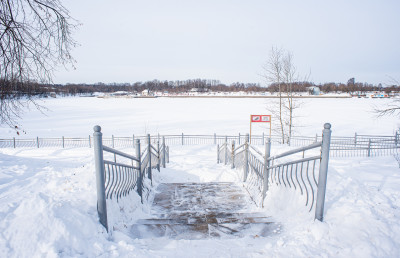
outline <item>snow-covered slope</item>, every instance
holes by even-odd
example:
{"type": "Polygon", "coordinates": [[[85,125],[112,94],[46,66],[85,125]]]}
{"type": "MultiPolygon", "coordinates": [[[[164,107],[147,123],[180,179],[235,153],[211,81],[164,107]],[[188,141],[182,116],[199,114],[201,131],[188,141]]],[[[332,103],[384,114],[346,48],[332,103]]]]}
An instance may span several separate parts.
{"type": "MultiPolygon", "coordinates": [[[[367,158],[332,158],[329,170],[324,222],[314,221],[313,216],[304,209],[304,203],[299,197],[286,189],[272,188],[267,197],[264,212],[283,224],[280,233],[265,238],[256,236],[234,239],[175,240],[165,238],[149,239],[133,239],[117,230],[107,234],[102,226],[98,223],[93,158],[93,150],[88,148],[59,150],[49,149],[0,149],[0,257],[95,257],[211,257],[399,257],[400,253],[400,202],[400,175],[398,165],[393,157],[367,158]]],[[[237,172],[222,164],[216,165],[215,146],[171,146],[171,163],[161,173],[155,172],[155,184],[162,182],[205,182],[214,181],[225,182],[238,180],[237,172]]],[[[144,216],[149,209],[148,205],[140,206],[135,192],[118,206],[110,207],[111,212],[118,213],[114,222],[118,228],[144,216]]]]}
{"type": "MultiPolygon", "coordinates": [[[[264,238],[253,236],[237,239],[178,240],[164,239],[133,239],[117,230],[108,234],[98,222],[93,157],[93,149],[86,148],[64,149],[0,149],[0,257],[219,257],[400,257],[400,170],[394,157],[348,158],[330,158],[324,222],[314,221],[313,215],[305,210],[302,198],[286,189],[271,188],[263,211],[282,223],[282,228],[279,234],[264,238]]],[[[43,104],[47,107],[46,116],[34,109],[25,114],[21,122],[27,135],[16,136],[15,131],[5,127],[0,128],[1,138],[16,137],[86,137],[93,132],[93,125],[102,125],[104,135],[128,136],[149,133],[172,134],[186,133],[199,134],[234,134],[248,132],[249,114],[267,114],[268,99],[124,99],[64,98],[46,100],[43,104]]],[[[392,117],[376,118],[372,111],[374,105],[379,106],[391,100],[355,99],[307,99],[298,111],[297,134],[310,136],[321,133],[322,126],[326,121],[332,124],[333,135],[350,136],[355,133],[393,135],[398,127],[398,120],[392,117]]],[[[155,179],[155,183],[166,182],[230,182],[239,180],[237,173],[226,166],[216,164],[216,146],[171,146],[171,163],[155,179]]],[[[139,199],[134,192],[118,204],[109,202],[112,224],[121,227],[145,216],[149,209],[149,204],[139,205],[139,199]]],[[[254,133],[260,133],[267,128],[253,126],[254,133]]]]}

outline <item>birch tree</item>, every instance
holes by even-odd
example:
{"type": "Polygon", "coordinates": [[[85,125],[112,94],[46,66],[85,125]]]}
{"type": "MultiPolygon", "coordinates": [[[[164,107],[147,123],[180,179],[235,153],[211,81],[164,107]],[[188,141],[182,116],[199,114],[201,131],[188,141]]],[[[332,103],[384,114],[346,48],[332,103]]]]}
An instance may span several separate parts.
{"type": "Polygon", "coordinates": [[[281,142],[290,144],[290,140],[293,134],[294,122],[294,113],[296,109],[300,107],[300,103],[297,103],[296,98],[294,98],[294,94],[293,87],[294,83],[298,81],[298,73],[293,61],[293,53],[274,47],[270,50],[270,55],[267,63],[264,67],[264,77],[268,82],[278,86],[278,102],[271,101],[271,105],[269,105],[268,109],[274,117],[278,119],[279,123],[279,130],[273,130],[279,132],[281,138],[281,142]]]}

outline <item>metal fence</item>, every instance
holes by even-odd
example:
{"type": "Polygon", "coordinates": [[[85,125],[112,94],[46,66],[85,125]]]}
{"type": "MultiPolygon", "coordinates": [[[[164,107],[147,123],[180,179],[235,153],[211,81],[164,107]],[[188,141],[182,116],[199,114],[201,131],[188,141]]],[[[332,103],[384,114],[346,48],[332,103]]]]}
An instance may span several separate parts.
{"type": "Polygon", "coordinates": [[[323,133],[322,140],[306,146],[286,152],[270,157],[271,143],[270,138],[266,141],[264,154],[247,142],[235,148],[235,141],[230,145],[227,140],[222,145],[217,147],[217,163],[223,162],[231,165],[231,168],[238,168],[243,170],[242,179],[253,200],[258,204],[262,205],[270,184],[275,184],[280,187],[291,188],[305,197],[305,206],[311,211],[315,208],[315,218],[322,221],[323,217],[324,204],[329,155],[331,136],[330,124],[325,124],[323,133]],[[318,175],[315,174],[318,170],[318,175]]]}
{"type": "MultiPolygon", "coordinates": [[[[399,153],[400,145],[400,138],[398,132],[393,136],[359,135],[355,134],[354,137],[344,137],[332,136],[330,156],[334,157],[356,157],[389,156],[399,153]]],[[[247,140],[253,145],[264,145],[267,138],[265,134],[259,135],[255,135],[250,138],[248,134],[228,135],[219,135],[215,134],[209,135],[188,135],[183,133],[178,135],[155,135],[151,136],[152,143],[159,142],[163,136],[167,145],[215,145],[224,143],[226,138],[228,142],[235,141],[238,145],[242,144],[247,140]]],[[[41,138],[37,137],[33,139],[19,139],[15,138],[9,139],[0,139],[0,148],[18,148],[22,147],[39,148],[48,148],[50,147],[57,148],[92,147],[92,137],[90,136],[83,138],[69,138],[65,137],[55,138],[41,138]]],[[[135,148],[135,140],[146,140],[146,136],[137,136],[133,135],[130,137],[103,137],[103,145],[115,148],[135,148]]],[[[289,141],[289,146],[306,146],[322,140],[322,136],[317,135],[313,137],[303,136],[293,136],[289,141]]],[[[281,144],[281,137],[277,135],[272,135],[270,139],[272,144],[281,144]]]]}
{"type": "Polygon", "coordinates": [[[108,230],[106,199],[118,199],[129,194],[132,191],[136,189],[143,204],[143,198],[147,199],[151,190],[149,186],[144,183],[146,177],[149,179],[152,186],[152,169],[157,169],[159,172],[161,165],[164,169],[169,161],[169,149],[165,143],[165,139],[163,136],[161,146],[159,141],[153,146],[150,135],[147,136],[145,147],[141,152],[141,147],[140,140],[136,138],[135,145],[135,156],[125,153],[104,145],[100,126],[94,126],[94,136],[93,134],[96,172],[97,198],[97,207],[100,223],[108,230]]]}

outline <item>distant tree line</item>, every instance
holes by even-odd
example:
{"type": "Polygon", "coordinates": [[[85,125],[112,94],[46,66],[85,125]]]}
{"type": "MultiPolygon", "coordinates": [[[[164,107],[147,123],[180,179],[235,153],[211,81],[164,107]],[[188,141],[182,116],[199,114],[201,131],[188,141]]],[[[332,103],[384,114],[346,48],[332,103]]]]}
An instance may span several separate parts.
{"type": "MultiPolygon", "coordinates": [[[[236,82],[229,85],[223,84],[219,80],[199,79],[188,80],[166,81],[155,80],[143,82],[127,83],[104,83],[100,82],[92,84],[80,83],[73,84],[69,83],[64,85],[58,84],[43,84],[35,82],[23,82],[0,80],[0,85],[2,88],[2,98],[11,98],[27,96],[46,96],[52,92],[62,96],[71,96],[92,94],[96,92],[110,93],[118,91],[135,92],[141,92],[146,89],[153,92],[156,91],[175,93],[189,92],[191,89],[196,88],[198,92],[206,92],[210,91],[219,92],[266,92],[275,93],[279,92],[279,84],[273,83],[266,87],[262,87],[257,83],[246,83],[236,82]]],[[[365,83],[358,83],[349,80],[348,84],[331,82],[322,84],[317,84],[310,82],[292,82],[290,85],[292,92],[307,92],[308,88],[315,86],[320,87],[321,91],[325,93],[337,93],[342,92],[347,93],[375,91],[384,91],[388,93],[392,91],[400,91],[400,85],[393,85],[384,87],[380,84],[376,85],[365,83]]],[[[280,85],[282,91],[286,92],[287,83],[281,82],[280,85]]]]}

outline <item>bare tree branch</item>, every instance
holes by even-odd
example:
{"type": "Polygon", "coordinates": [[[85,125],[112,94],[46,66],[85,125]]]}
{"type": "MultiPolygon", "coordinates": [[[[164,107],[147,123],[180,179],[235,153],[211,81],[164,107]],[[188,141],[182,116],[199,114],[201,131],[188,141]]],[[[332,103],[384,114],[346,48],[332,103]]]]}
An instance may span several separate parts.
{"type": "Polygon", "coordinates": [[[0,0],[0,80],[1,88],[0,92],[1,108],[0,110],[1,122],[13,126],[20,117],[21,112],[29,103],[34,102],[33,98],[37,85],[33,82],[47,83],[51,82],[54,71],[57,65],[71,65],[75,62],[71,55],[71,50],[76,46],[76,42],[72,39],[72,32],[77,28],[78,24],[70,15],[68,11],[62,4],[60,0],[0,0]]]}

